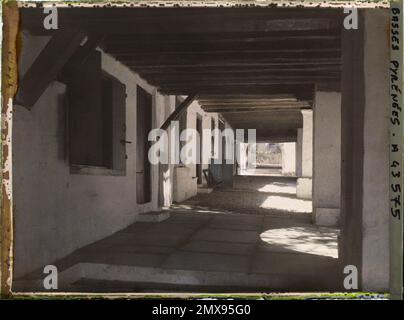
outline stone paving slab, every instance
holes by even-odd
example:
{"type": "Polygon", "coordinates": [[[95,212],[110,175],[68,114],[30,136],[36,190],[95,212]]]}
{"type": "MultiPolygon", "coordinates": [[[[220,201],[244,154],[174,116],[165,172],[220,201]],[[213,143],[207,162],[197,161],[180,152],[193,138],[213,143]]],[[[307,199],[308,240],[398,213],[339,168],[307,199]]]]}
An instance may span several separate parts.
{"type": "Polygon", "coordinates": [[[167,256],[166,254],[137,253],[129,252],[111,252],[101,255],[91,255],[82,257],[81,262],[101,263],[105,264],[116,265],[137,266],[148,267],[153,267],[162,263],[167,256]]]}
{"type": "Polygon", "coordinates": [[[237,243],[254,243],[258,242],[260,233],[257,231],[230,230],[224,229],[214,229],[204,228],[193,235],[192,240],[210,241],[219,241],[237,243]]]}
{"type": "MultiPolygon", "coordinates": [[[[268,252],[264,253],[260,252],[255,254],[252,261],[250,272],[256,274],[270,274],[314,276],[319,278],[326,273],[330,273],[329,276],[334,277],[338,270],[337,259],[315,255],[294,253],[284,253],[268,252]]],[[[342,270],[340,272],[342,275],[342,270]]]]}
{"type": "Polygon", "coordinates": [[[211,253],[185,252],[178,251],[170,255],[166,261],[162,263],[160,267],[166,269],[188,270],[205,271],[239,272],[248,272],[249,264],[249,256],[230,255],[211,253]]]}
{"type": "Polygon", "coordinates": [[[215,222],[211,222],[206,226],[210,229],[222,229],[231,230],[235,232],[240,231],[261,231],[263,226],[259,225],[240,224],[232,223],[227,223],[223,222],[219,224],[215,222]]]}
{"type": "Polygon", "coordinates": [[[187,251],[205,253],[219,253],[233,255],[251,255],[256,249],[255,244],[243,243],[234,243],[214,241],[196,241],[192,240],[180,248],[183,251],[187,251]]]}

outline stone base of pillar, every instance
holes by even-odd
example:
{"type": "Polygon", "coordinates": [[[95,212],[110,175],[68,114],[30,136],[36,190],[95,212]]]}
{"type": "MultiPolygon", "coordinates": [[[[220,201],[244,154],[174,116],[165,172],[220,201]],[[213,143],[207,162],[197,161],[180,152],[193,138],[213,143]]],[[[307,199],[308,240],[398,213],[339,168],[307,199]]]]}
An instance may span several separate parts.
{"type": "Polygon", "coordinates": [[[337,227],[339,226],[340,214],[340,209],[338,208],[314,208],[313,216],[314,224],[321,226],[337,227]]]}
{"type": "Polygon", "coordinates": [[[297,181],[297,198],[306,199],[312,199],[312,178],[298,178],[297,181]]]}

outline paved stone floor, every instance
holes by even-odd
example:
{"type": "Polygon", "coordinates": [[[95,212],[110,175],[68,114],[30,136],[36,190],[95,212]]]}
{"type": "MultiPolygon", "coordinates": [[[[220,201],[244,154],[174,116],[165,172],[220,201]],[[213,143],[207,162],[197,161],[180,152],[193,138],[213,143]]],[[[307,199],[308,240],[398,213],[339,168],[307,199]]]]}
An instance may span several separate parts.
{"type": "Polygon", "coordinates": [[[311,291],[338,289],[340,269],[338,265],[337,241],[338,229],[313,226],[307,219],[308,213],[297,212],[286,214],[280,210],[274,215],[270,209],[245,212],[245,207],[251,208],[274,193],[292,200],[295,186],[292,179],[265,180],[243,177],[235,182],[235,190],[231,191],[216,190],[207,196],[233,202],[231,208],[217,208],[220,201],[215,200],[215,205],[211,205],[209,199],[195,199],[173,206],[170,218],[160,223],[150,223],[138,222],[106,238],[80,249],[57,263],[58,269],[62,271],[78,264],[84,264],[87,269],[87,274],[77,281],[72,288],[79,291],[215,291],[219,292],[234,291],[294,291],[298,290],[311,291]],[[144,280],[128,281],[132,279],[121,275],[132,271],[135,277],[140,271],[145,274],[144,280]],[[265,195],[254,198],[248,206],[239,207],[239,204],[254,195],[254,189],[258,195],[265,195]],[[156,279],[163,273],[176,280],[163,279],[160,284],[156,279]],[[108,280],[99,274],[106,274],[105,266],[109,266],[108,280]],[[103,267],[96,276],[91,276],[91,271],[103,267]],[[243,194],[247,197],[238,202],[234,201],[243,194]],[[118,269],[123,266],[133,269],[118,269]]]}
{"type": "Polygon", "coordinates": [[[300,219],[309,222],[311,221],[312,201],[300,199],[296,198],[296,178],[290,177],[256,176],[235,176],[233,188],[217,188],[214,192],[207,194],[206,193],[200,194],[182,203],[184,205],[190,204],[217,210],[222,210],[244,214],[255,214],[270,215],[280,217],[289,217],[293,219],[300,219]]]}

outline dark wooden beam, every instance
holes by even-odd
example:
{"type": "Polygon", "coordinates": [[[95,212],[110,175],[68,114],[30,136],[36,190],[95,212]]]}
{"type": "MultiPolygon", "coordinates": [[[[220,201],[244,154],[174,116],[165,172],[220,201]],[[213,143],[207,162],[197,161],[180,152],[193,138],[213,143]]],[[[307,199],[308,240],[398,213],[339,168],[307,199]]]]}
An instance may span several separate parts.
{"type": "Polygon", "coordinates": [[[298,61],[313,62],[317,59],[340,59],[341,54],[340,50],[334,49],[322,49],[306,50],[304,49],[295,51],[291,50],[258,52],[256,51],[249,51],[251,52],[233,50],[228,52],[210,52],[202,53],[197,51],[184,54],[152,52],[131,54],[131,53],[114,54],[118,59],[124,61],[142,65],[142,64],[153,63],[153,64],[178,63],[186,64],[198,62],[221,61],[219,62],[230,61],[252,61],[259,62],[261,61],[270,63],[271,60],[278,61],[285,61],[294,60],[298,61]]]}
{"type": "Polygon", "coordinates": [[[257,107],[261,106],[265,107],[266,106],[279,106],[295,104],[299,104],[306,105],[308,102],[301,102],[294,99],[257,99],[256,101],[252,100],[202,100],[198,99],[199,103],[203,108],[216,107],[242,107],[257,106],[257,107]]]}
{"type": "Polygon", "coordinates": [[[27,71],[20,82],[17,94],[14,101],[18,104],[23,106],[29,109],[33,107],[36,102],[49,85],[51,81],[55,80],[58,74],[66,63],[77,49],[85,36],[85,33],[81,31],[71,30],[69,31],[64,31],[56,32],[27,71]]]}
{"type": "Polygon", "coordinates": [[[297,101],[296,97],[292,94],[264,94],[260,95],[248,94],[222,94],[220,95],[199,95],[198,101],[202,103],[205,102],[213,102],[217,101],[222,102],[231,102],[236,101],[240,102],[247,101],[245,102],[267,101],[273,101],[277,100],[282,101],[297,101]]]}
{"type": "Polygon", "coordinates": [[[287,70],[279,70],[269,71],[265,70],[261,71],[243,72],[225,72],[220,74],[213,72],[198,73],[194,74],[190,72],[188,73],[181,73],[173,72],[169,74],[164,72],[158,73],[149,73],[137,72],[141,75],[149,79],[153,79],[162,81],[166,80],[171,81],[186,80],[184,81],[203,80],[217,79],[218,82],[221,79],[235,79],[239,78],[250,79],[269,79],[279,77],[317,77],[331,77],[340,78],[340,70],[331,70],[313,71],[309,70],[297,71],[292,71],[285,69],[287,70]]]}
{"type": "Polygon", "coordinates": [[[104,39],[104,35],[100,34],[92,34],[88,36],[87,40],[83,45],[79,47],[66,64],[63,68],[61,74],[63,78],[67,78],[71,73],[80,68],[80,66],[84,63],[91,53],[94,50],[101,44],[103,39],[104,39]]]}
{"type": "Polygon", "coordinates": [[[264,131],[266,130],[258,130],[256,134],[256,139],[258,143],[267,142],[277,143],[286,142],[293,142],[297,141],[297,130],[298,129],[294,128],[292,129],[270,130],[264,131]]]}
{"type": "Polygon", "coordinates": [[[209,69],[217,68],[229,69],[233,69],[233,70],[245,68],[245,69],[252,68],[278,68],[294,66],[312,67],[315,66],[321,67],[341,65],[341,59],[308,59],[304,60],[295,58],[297,59],[281,59],[266,61],[243,60],[229,61],[199,61],[192,63],[177,62],[163,63],[150,62],[141,64],[132,62],[129,60],[121,61],[126,65],[135,70],[142,70],[146,69],[151,70],[156,70],[163,69],[170,70],[174,69],[177,70],[184,69],[182,70],[209,69]]]}
{"type": "Polygon", "coordinates": [[[199,33],[189,34],[181,32],[177,33],[163,34],[156,33],[140,34],[135,36],[126,34],[110,35],[106,37],[106,44],[113,45],[136,43],[152,46],[162,44],[182,45],[186,44],[193,45],[199,45],[202,43],[218,45],[217,44],[228,45],[235,42],[244,42],[252,44],[256,42],[262,43],[271,41],[296,42],[308,41],[309,44],[311,42],[332,41],[340,44],[341,34],[341,27],[329,30],[313,30],[273,31],[269,30],[258,32],[238,32],[234,33],[228,32],[206,33],[199,33]]]}
{"type": "Polygon", "coordinates": [[[323,73],[329,72],[334,73],[340,73],[340,64],[319,64],[311,63],[313,64],[290,65],[286,64],[280,65],[260,66],[262,67],[240,65],[236,67],[232,66],[216,66],[212,67],[206,66],[196,66],[192,67],[184,66],[133,66],[137,73],[147,76],[159,75],[168,75],[172,74],[179,75],[187,75],[191,74],[200,75],[222,75],[226,74],[235,75],[263,74],[268,73],[272,74],[289,72],[304,73],[304,72],[323,73]]]}
{"type": "Polygon", "coordinates": [[[326,81],[335,81],[340,79],[340,73],[328,73],[315,74],[305,73],[296,73],[270,74],[237,75],[203,75],[198,76],[192,75],[182,76],[174,74],[170,75],[152,76],[141,75],[150,83],[159,86],[174,86],[189,83],[196,85],[200,85],[212,83],[223,84],[250,84],[263,83],[261,84],[270,83],[285,83],[289,82],[296,83],[310,83],[326,81]]]}
{"type": "Polygon", "coordinates": [[[240,99],[239,101],[235,99],[233,100],[228,100],[222,99],[224,100],[198,100],[201,106],[206,109],[213,108],[224,108],[222,109],[231,108],[246,108],[250,107],[255,108],[285,107],[297,107],[295,108],[304,107],[310,107],[310,103],[307,101],[300,101],[296,99],[266,99],[248,100],[244,100],[240,99]]]}
{"type": "Polygon", "coordinates": [[[154,68],[182,68],[197,67],[201,68],[210,67],[232,67],[236,68],[247,67],[269,67],[276,66],[299,65],[303,65],[303,66],[316,64],[318,66],[335,65],[339,65],[341,62],[340,58],[301,58],[297,57],[291,58],[283,58],[266,59],[261,59],[259,60],[246,58],[214,60],[216,59],[180,59],[161,61],[145,61],[134,61],[131,59],[120,59],[124,64],[134,69],[147,67],[154,68]]]}
{"type": "Polygon", "coordinates": [[[252,86],[246,85],[223,86],[216,85],[196,86],[188,85],[188,86],[165,88],[161,88],[162,93],[170,95],[188,95],[198,91],[198,95],[210,95],[231,94],[235,95],[240,94],[240,95],[251,94],[259,95],[266,94],[294,94],[297,98],[305,100],[312,100],[314,92],[314,84],[289,84],[259,85],[252,86]]]}
{"type": "Polygon", "coordinates": [[[264,87],[274,85],[294,85],[305,84],[309,85],[318,82],[330,82],[330,86],[334,83],[339,83],[339,80],[334,78],[313,78],[309,79],[303,78],[296,79],[295,77],[290,79],[282,79],[260,80],[223,80],[215,82],[207,81],[200,81],[191,83],[189,82],[161,83],[150,81],[149,82],[160,89],[164,92],[180,92],[185,91],[190,92],[190,91],[194,92],[200,88],[202,93],[219,93],[222,88],[224,93],[228,93],[237,92],[237,87],[255,87],[254,92],[260,91],[260,87],[264,87]]]}
{"type": "Polygon", "coordinates": [[[165,121],[160,128],[163,130],[165,130],[170,126],[171,122],[176,120],[180,118],[181,116],[187,109],[197,97],[197,95],[195,94],[191,94],[182,102],[165,121]]]}
{"type": "Polygon", "coordinates": [[[290,105],[292,106],[284,107],[268,107],[256,108],[252,107],[240,108],[203,108],[204,111],[209,113],[230,113],[234,114],[237,113],[242,114],[247,117],[250,113],[256,112],[271,111],[281,111],[285,109],[290,110],[301,110],[302,108],[297,107],[290,105]]]}
{"type": "MultiPolygon", "coordinates": [[[[163,34],[176,33],[190,34],[194,33],[239,32],[306,30],[333,29],[341,27],[342,10],[316,10],[309,11],[302,8],[297,11],[273,9],[250,10],[242,9],[213,9],[209,10],[199,9],[178,10],[156,9],[133,9],[117,10],[113,8],[58,8],[59,25],[69,28],[73,26],[80,26],[90,32],[102,31],[108,34],[136,34],[159,33],[163,34]]],[[[42,9],[26,8],[21,10],[23,29],[46,33],[42,23],[44,15],[42,9]]]]}
{"type": "Polygon", "coordinates": [[[297,52],[299,51],[310,51],[319,50],[328,51],[340,49],[340,43],[337,39],[321,40],[310,40],[304,39],[292,41],[283,39],[279,39],[262,41],[252,41],[254,42],[235,40],[232,42],[210,42],[208,41],[195,43],[183,42],[178,43],[170,42],[145,40],[144,42],[137,41],[135,36],[130,42],[114,43],[106,42],[104,48],[106,52],[113,54],[125,54],[123,53],[137,54],[141,53],[145,54],[158,52],[161,54],[187,54],[195,52],[204,53],[212,52],[223,53],[235,51],[254,52],[272,52],[289,50],[297,52]]]}

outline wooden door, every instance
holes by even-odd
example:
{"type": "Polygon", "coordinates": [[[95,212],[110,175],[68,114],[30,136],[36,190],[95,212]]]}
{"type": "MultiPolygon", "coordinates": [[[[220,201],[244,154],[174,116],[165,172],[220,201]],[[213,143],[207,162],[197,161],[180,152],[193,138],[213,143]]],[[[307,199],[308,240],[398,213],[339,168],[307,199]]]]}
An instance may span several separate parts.
{"type": "Polygon", "coordinates": [[[197,116],[197,120],[196,127],[199,137],[199,146],[197,146],[197,152],[198,150],[197,159],[196,170],[197,184],[202,184],[202,145],[203,147],[202,138],[202,119],[198,114],[197,116]]]}
{"type": "Polygon", "coordinates": [[[137,137],[136,160],[136,187],[137,203],[140,204],[146,203],[151,201],[151,166],[148,157],[148,151],[151,145],[151,144],[148,140],[148,135],[152,127],[152,95],[146,92],[145,90],[138,86],[137,89],[137,110],[136,114],[137,118],[137,137]]]}

